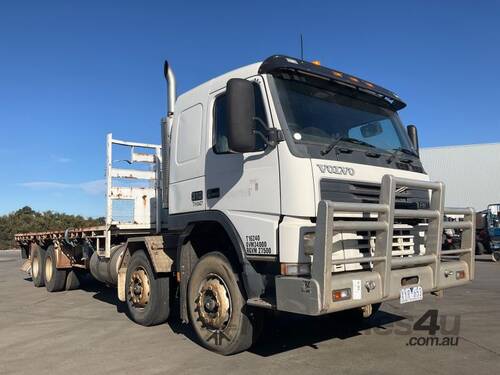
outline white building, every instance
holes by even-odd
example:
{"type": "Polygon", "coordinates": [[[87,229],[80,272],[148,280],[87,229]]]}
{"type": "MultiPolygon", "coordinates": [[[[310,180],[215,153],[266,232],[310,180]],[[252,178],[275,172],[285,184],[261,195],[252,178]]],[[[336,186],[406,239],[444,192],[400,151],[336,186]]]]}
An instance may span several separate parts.
{"type": "Polygon", "coordinates": [[[493,143],[489,144],[481,144],[439,147],[423,148],[419,151],[424,168],[432,180],[441,181],[446,184],[445,197],[445,205],[449,207],[471,206],[477,211],[485,210],[490,203],[500,203],[500,143],[493,143]]]}

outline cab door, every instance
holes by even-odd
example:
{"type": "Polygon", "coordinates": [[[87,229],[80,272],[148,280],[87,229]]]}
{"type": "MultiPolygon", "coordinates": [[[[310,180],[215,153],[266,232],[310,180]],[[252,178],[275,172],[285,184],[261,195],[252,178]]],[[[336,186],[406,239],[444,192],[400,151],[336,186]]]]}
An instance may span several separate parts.
{"type": "MultiPolygon", "coordinates": [[[[235,153],[228,148],[225,87],[210,94],[210,108],[207,122],[209,130],[208,139],[213,140],[206,156],[206,194],[208,210],[219,210],[226,214],[239,233],[248,255],[277,255],[278,224],[281,210],[280,203],[280,193],[278,153],[277,147],[270,147],[257,135],[257,151],[245,153],[235,153]]],[[[254,77],[250,79],[254,85],[256,116],[256,129],[261,130],[266,126],[272,127],[268,103],[263,81],[260,77],[254,77]]]]}

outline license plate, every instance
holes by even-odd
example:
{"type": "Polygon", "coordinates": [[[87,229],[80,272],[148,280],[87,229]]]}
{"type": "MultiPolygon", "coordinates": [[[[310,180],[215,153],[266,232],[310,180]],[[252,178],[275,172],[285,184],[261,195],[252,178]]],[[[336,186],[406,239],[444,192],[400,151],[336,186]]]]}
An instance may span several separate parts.
{"type": "Polygon", "coordinates": [[[410,302],[419,301],[423,299],[423,290],[421,286],[416,286],[412,287],[402,288],[400,291],[400,303],[402,304],[410,302]]]}

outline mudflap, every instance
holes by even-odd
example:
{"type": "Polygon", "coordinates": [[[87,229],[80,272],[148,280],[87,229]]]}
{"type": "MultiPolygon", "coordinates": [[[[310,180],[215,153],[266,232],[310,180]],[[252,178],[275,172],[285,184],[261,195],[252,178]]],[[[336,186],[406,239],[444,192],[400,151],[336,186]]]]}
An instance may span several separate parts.
{"type": "Polygon", "coordinates": [[[27,273],[30,277],[31,275],[31,261],[30,259],[26,259],[23,263],[20,269],[20,271],[27,273]]]}

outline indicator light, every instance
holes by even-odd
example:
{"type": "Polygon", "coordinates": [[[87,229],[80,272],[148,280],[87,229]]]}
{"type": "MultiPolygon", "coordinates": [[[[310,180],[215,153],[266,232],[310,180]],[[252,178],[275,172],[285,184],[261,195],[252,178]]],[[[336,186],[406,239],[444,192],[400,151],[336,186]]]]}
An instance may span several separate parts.
{"type": "Polygon", "coordinates": [[[351,290],[350,288],[346,288],[344,289],[336,290],[332,291],[332,299],[334,302],[337,301],[346,300],[351,298],[351,290]]]}

